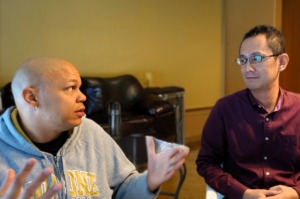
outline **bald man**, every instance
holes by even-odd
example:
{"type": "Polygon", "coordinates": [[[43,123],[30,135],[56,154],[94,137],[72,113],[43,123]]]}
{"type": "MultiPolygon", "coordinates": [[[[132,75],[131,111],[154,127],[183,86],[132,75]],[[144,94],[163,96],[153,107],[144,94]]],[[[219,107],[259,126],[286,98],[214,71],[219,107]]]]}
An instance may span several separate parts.
{"type": "Polygon", "coordinates": [[[36,163],[23,185],[25,187],[36,179],[39,174],[48,167],[53,168],[53,172],[36,190],[34,194],[35,199],[39,197],[57,183],[64,187],[63,191],[59,191],[56,195],[59,198],[126,198],[130,199],[139,198],[156,198],[160,185],[171,177],[182,165],[189,151],[178,148],[171,148],[156,155],[153,139],[147,137],[148,159],[148,170],[143,173],[138,173],[135,168],[112,138],[96,123],[85,117],[83,102],[87,99],[79,89],[81,85],[80,75],[75,67],[66,60],[44,57],[39,57],[28,60],[19,67],[12,81],[12,91],[17,107],[11,107],[3,113],[0,119],[0,184],[3,184],[9,168],[19,172],[29,158],[34,158],[36,163]]]}

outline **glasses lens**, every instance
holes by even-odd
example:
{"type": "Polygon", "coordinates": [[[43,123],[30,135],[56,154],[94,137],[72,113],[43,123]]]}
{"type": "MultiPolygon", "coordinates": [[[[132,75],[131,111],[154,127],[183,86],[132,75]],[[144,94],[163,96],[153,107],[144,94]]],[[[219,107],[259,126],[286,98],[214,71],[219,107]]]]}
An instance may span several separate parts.
{"type": "Polygon", "coordinates": [[[239,65],[243,65],[248,61],[244,58],[237,58],[236,61],[237,64],[239,65]]]}
{"type": "Polygon", "coordinates": [[[263,58],[261,55],[256,55],[249,58],[250,63],[254,64],[257,63],[261,63],[263,58]]]}

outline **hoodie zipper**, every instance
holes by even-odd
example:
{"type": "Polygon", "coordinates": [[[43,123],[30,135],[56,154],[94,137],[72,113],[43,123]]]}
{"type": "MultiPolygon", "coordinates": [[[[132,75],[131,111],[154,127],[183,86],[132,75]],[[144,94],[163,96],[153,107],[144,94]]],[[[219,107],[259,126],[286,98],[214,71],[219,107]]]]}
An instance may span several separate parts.
{"type": "Polygon", "coordinates": [[[63,185],[63,189],[60,193],[57,198],[67,198],[67,194],[66,194],[67,189],[65,179],[64,181],[62,174],[61,176],[61,172],[59,164],[59,157],[57,156],[53,156],[51,153],[50,155],[48,154],[49,159],[47,158],[48,161],[52,159],[53,164],[50,163],[50,166],[53,166],[53,173],[55,177],[57,182],[59,182],[63,185]]]}

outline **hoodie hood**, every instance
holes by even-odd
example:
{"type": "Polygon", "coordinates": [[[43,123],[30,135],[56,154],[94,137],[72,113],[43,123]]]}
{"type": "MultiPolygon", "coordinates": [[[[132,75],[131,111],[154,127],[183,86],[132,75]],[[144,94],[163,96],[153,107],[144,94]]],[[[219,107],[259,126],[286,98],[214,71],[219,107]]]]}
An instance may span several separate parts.
{"type": "Polygon", "coordinates": [[[8,145],[17,150],[24,151],[22,152],[27,153],[33,156],[39,157],[43,157],[43,154],[28,140],[19,132],[18,131],[14,125],[11,120],[11,115],[12,111],[17,107],[11,107],[5,111],[0,117],[0,142],[2,142],[8,145]]]}

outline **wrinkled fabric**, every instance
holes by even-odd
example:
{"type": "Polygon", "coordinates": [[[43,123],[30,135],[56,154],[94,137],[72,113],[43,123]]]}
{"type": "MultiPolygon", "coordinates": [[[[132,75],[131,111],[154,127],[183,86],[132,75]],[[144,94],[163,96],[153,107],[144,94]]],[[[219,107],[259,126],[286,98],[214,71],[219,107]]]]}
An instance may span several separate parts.
{"type": "Polygon", "coordinates": [[[245,89],[217,101],[210,114],[204,127],[201,142],[200,150],[196,161],[198,174],[203,176],[207,184],[227,197],[235,199],[242,198],[244,191],[248,188],[267,188],[281,184],[293,187],[300,194],[300,95],[290,92],[281,89],[279,99],[275,111],[268,113],[254,98],[251,94],[250,90],[245,89]]]}
{"type": "Polygon", "coordinates": [[[55,198],[103,198],[107,199],[112,198],[128,198],[126,199],[142,198],[149,199],[157,196],[148,190],[147,179],[147,172],[140,174],[136,171],[134,166],[126,157],[123,152],[110,136],[97,124],[91,120],[86,118],[82,118],[82,124],[74,128],[70,137],[59,151],[56,156],[41,151],[17,131],[12,122],[10,116],[13,108],[9,108],[0,118],[0,184],[2,184],[9,168],[12,168],[18,172],[24,165],[28,158],[35,158],[37,162],[28,178],[26,180],[24,187],[29,183],[47,166],[53,166],[54,172],[47,182],[43,183],[36,193],[34,198],[37,198],[56,182],[62,182],[64,189],[55,198]]]}

